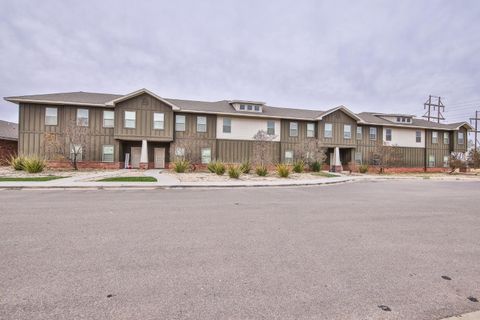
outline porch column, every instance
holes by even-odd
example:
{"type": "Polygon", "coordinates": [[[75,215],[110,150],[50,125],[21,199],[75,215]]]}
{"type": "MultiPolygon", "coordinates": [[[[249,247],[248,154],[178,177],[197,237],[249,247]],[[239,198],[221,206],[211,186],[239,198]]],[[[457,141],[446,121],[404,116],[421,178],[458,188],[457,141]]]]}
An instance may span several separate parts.
{"type": "Polygon", "coordinates": [[[343,169],[342,164],[341,166],[340,155],[339,147],[335,147],[334,156],[334,164],[333,171],[336,172],[341,172],[343,169]]]}
{"type": "Polygon", "coordinates": [[[141,154],[140,159],[140,169],[148,169],[148,151],[147,140],[142,140],[141,154]]]}

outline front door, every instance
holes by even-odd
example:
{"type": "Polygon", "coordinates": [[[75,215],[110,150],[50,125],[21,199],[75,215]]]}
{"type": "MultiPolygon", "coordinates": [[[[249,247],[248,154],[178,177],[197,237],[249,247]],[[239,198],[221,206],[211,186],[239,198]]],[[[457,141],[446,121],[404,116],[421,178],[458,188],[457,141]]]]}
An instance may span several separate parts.
{"type": "Polygon", "coordinates": [[[132,168],[139,168],[140,166],[141,151],[141,147],[131,147],[131,164],[132,168]]]}
{"type": "Polygon", "coordinates": [[[165,148],[154,148],[154,168],[164,168],[165,166],[165,148]]]}

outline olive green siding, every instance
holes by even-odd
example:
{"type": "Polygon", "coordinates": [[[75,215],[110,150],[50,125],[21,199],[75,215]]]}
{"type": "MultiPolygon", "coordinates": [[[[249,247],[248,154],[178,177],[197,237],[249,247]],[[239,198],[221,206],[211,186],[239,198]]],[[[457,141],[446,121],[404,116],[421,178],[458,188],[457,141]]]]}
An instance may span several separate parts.
{"type": "MultiPolygon", "coordinates": [[[[218,160],[230,163],[238,163],[246,161],[254,162],[254,149],[255,141],[243,140],[217,140],[217,152],[216,156],[218,160]]],[[[269,156],[273,163],[279,162],[280,158],[280,142],[271,142],[270,155],[269,156]]]]}
{"type": "Polygon", "coordinates": [[[319,122],[318,131],[318,136],[322,144],[330,146],[356,146],[356,120],[352,118],[341,110],[339,110],[327,115],[319,122]],[[325,137],[325,123],[332,123],[332,138],[325,137]],[[351,125],[351,139],[345,139],[344,137],[344,125],[351,125]]]}
{"type": "Polygon", "coordinates": [[[210,139],[190,138],[188,139],[176,139],[175,142],[170,144],[170,159],[173,160],[177,157],[175,152],[177,148],[184,148],[185,152],[185,158],[194,163],[201,163],[201,148],[211,148],[211,159],[214,160],[216,152],[216,139],[210,139]]]}
{"type": "Polygon", "coordinates": [[[102,161],[102,149],[103,145],[114,145],[114,161],[118,161],[119,155],[118,143],[113,137],[113,128],[103,128],[103,110],[110,110],[106,108],[92,107],[58,106],[26,104],[20,104],[19,111],[19,154],[24,155],[37,155],[43,157],[52,158],[46,151],[48,148],[45,141],[45,133],[50,133],[58,135],[58,140],[63,150],[64,157],[69,157],[70,147],[68,142],[64,134],[67,126],[75,125],[77,109],[89,109],[89,123],[88,130],[90,138],[83,153],[83,160],[96,161],[102,161]],[[45,125],[45,109],[48,107],[57,108],[57,126],[45,125]]]}
{"type": "Polygon", "coordinates": [[[173,139],[174,115],[171,107],[159,100],[147,94],[144,94],[119,103],[115,106],[115,132],[114,134],[116,139],[131,140],[140,140],[145,139],[151,141],[172,141],[173,139]],[[125,111],[136,111],[136,123],[135,128],[125,128],[125,111]],[[154,116],[154,112],[160,112],[164,113],[164,130],[154,129],[153,124],[154,116]]]}
{"type": "MultiPolygon", "coordinates": [[[[175,139],[185,138],[196,139],[216,139],[216,115],[199,114],[179,113],[175,113],[175,115],[185,115],[185,131],[176,131],[175,129],[174,135],[175,139]],[[206,132],[197,132],[197,117],[207,117],[207,125],[206,132]]],[[[175,124],[175,118],[174,121],[175,124]]]]}
{"type": "Polygon", "coordinates": [[[453,151],[456,152],[465,152],[467,151],[468,133],[466,128],[463,127],[459,129],[459,132],[463,132],[464,134],[464,144],[458,144],[458,131],[454,131],[453,134],[453,139],[452,139],[454,143],[453,147],[453,151]]]}
{"type": "Polygon", "coordinates": [[[311,139],[314,141],[315,137],[309,137],[307,139],[307,123],[315,123],[315,136],[317,131],[318,121],[311,121],[281,120],[281,130],[280,137],[281,141],[286,142],[300,142],[311,139]],[[290,136],[290,123],[295,121],[298,125],[298,136],[290,136]]]}

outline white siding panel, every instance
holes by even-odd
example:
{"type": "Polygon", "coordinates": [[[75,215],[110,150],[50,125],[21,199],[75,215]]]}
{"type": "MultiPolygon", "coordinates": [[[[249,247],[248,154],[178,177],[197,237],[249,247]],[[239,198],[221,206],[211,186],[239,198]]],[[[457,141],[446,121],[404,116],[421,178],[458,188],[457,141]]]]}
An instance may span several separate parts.
{"type": "Polygon", "coordinates": [[[402,147],[410,147],[425,148],[425,130],[421,129],[411,129],[390,127],[383,127],[383,140],[385,144],[396,145],[402,147]],[[392,130],[392,141],[386,141],[386,130],[387,128],[392,130]],[[421,142],[419,143],[416,142],[416,131],[421,131],[421,142]]]}
{"type": "MultiPolygon", "coordinates": [[[[261,119],[257,119],[234,117],[225,117],[231,119],[231,133],[223,133],[223,117],[218,115],[217,120],[217,139],[244,140],[254,140],[253,137],[259,130],[267,131],[267,122],[273,120],[261,119]]],[[[280,141],[280,133],[281,127],[280,120],[275,120],[275,132],[276,138],[272,141],[280,141]]]]}

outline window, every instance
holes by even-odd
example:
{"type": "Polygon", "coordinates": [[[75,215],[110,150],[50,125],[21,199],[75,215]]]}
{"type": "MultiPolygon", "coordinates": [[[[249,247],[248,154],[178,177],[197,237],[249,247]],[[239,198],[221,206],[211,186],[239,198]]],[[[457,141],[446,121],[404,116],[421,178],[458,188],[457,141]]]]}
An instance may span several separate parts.
{"type": "Polygon", "coordinates": [[[248,111],[252,111],[252,107],[254,106],[251,105],[247,105],[247,109],[248,111]]]}
{"type": "Polygon", "coordinates": [[[176,118],[175,126],[175,130],[179,132],[181,132],[185,131],[186,116],[184,115],[176,115],[175,120],[176,118]]]}
{"type": "Polygon", "coordinates": [[[351,139],[351,125],[344,125],[344,129],[343,127],[344,133],[344,139],[351,139]]]}
{"type": "Polygon", "coordinates": [[[197,116],[197,132],[207,132],[207,117],[205,116],[197,116]]]}
{"type": "Polygon", "coordinates": [[[270,135],[275,135],[275,121],[267,121],[267,134],[270,135]]]}
{"type": "Polygon", "coordinates": [[[104,110],[103,113],[103,127],[106,128],[113,128],[114,126],[114,111],[110,111],[104,110]]]}
{"type": "Polygon", "coordinates": [[[77,126],[88,126],[89,124],[89,110],[87,109],[77,109],[77,126]]]}
{"type": "Polygon", "coordinates": [[[449,134],[448,132],[444,132],[443,140],[444,144],[447,144],[448,146],[449,142],[449,134]]]}
{"type": "Polygon", "coordinates": [[[207,164],[211,162],[211,148],[202,148],[201,151],[201,163],[203,164],[207,164]]]}
{"type": "Polygon", "coordinates": [[[136,112],[134,111],[125,111],[124,114],[125,118],[124,127],[127,128],[135,128],[136,126],[136,112]]]}
{"type": "Polygon", "coordinates": [[[434,131],[432,131],[432,144],[434,144],[438,143],[438,132],[434,131]]]}
{"type": "Polygon", "coordinates": [[[370,141],[371,140],[376,140],[377,138],[377,128],[373,127],[370,127],[369,134],[370,141]]]}
{"type": "Polygon", "coordinates": [[[362,127],[357,127],[356,130],[356,139],[358,140],[362,140],[363,138],[363,132],[362,127]]]}
{"type": "Polygon", "coordinates": [[[327,138],[332,138],[333,134],[332,125],[331,123],[325,123],[324,132],[324,137],[327,138]]]}
{"type": "Polygon", "coordinates": [[[114,146],[112,145],[103,145],[102,150],[102,161],[105,162],[114,162],[114,146]]]}
{"type": "Polygon", "coordinates": [[[254,106],[255,111],[258,111],[256,112],[260,111],[260,107],[257,105],[254,106]]]}
{"type": "Polygon", "coordinates": [[[289,125],[289,136],[293,137],[297,137],[298,135],[298,123],[296,122],[290,122],[289,125]]]}
{"type": "Polygon", "coordinates": [[[223,133],[231,133],[231,119],[229,118],[223,118],[223,133]]]}
{"type": "Polygon", "coordinates": [[[385,137],[386,141],[392,141],[392,129],[386,129],[386,133],[385,137]]]}
{"type": "Polygon", "coordinates": [[[464,144],[464,133],[462,132],[458,132],[458,144],[464,144]]]}
{"type": "Polygon", "coordinates": [[[154,112],[154,116],[153,123],[154,121],[153,125],[154,129],[163,130],[164,128],[164,113],[162,113],[154,112]]]}
{"type": "Polygon", "coordinates": [[[286,150],[285,153],[285,162],[289,164],[293,163],[293,151],[289,150],[286,150]]]}
{"type": "Polygon", "coordinates": [[[185,155],[185,148],[181,147],[176,147],[175,150],[175,156],[178,157],[184,157],[185,155]]]}
{"type": "Polygon", "coordinates": [[[406,119],[402,117],[402,122],[405,122],[406,120],[406,119]]]}
{"type": "Polygon", "coordinates": [[[397,122],[401,122],[401,118],[399,117],[397,117],[397,122]]]}
{"type": "Polygon", "coordinates": [[[241,104],[239,109],[241,110],[245,110],[245,105],[243,104],[241,104]]]}
{"type": "Polygon", "coordinates": [[[431,167],[435,167],[435,156],[433,155],[429,155],[428,162],[428,166],[431,167]]]}
{"type": "Polygon", "coordinates": [[[362,153],[360,152],[355,152],[355,163],[359,165],[363,164],[362,163],[362,153]]]}
{"type": "Polygon", "coordinates": [[[449,156],[444,156],[443,159],[443,166],[445,167],[449,167],[449,156]]]}
{"type": "Polygon", "coordinates": [[[416,131],[416,141],[417,143],[421,143],[422,140],[421,135],[421,131],[416,131]]]}
{"type": "Polygon", "coordinates": [[[76,160],[78,161],[82,161],[83,155],[82,145],[72,144],[70,147],[70,159],[74,159],[76,153],[76,160]]]}
{"type": "Polygon", "coordinates": [[[45,125],[57,125],[58,123],[58,110],[57,108],[53,108],[47,107],[45,110],[45,125]]]}
{"type": "Polygon", "coordinates": [[[315,137],[315,123],[307,123],[307,137],[315,137]]]}

